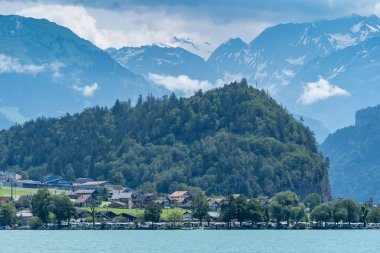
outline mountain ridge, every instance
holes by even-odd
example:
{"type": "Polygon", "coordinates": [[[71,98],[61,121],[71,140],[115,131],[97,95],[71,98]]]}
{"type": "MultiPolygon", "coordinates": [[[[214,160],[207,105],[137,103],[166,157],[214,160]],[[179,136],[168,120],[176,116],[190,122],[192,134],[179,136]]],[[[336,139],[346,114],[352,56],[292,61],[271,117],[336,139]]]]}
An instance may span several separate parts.
{"type": "Polygon", "coordinates": [[[252,88],[244,80],[240,83],[233,83],[204,93],[200,91],[188,98],[177,98],[174,94],[157,99],[149,95],[144,102],[140,98],[134,107],[128,102],[117,101],[111,109],[96,107],[87,109],[79,114],[67,115],[58,119],[38,119],[0,133],[0,165],[5,169],[16,171],[25,170],[32,180],[48,173],[73,179],[80,177],[90,177],[109,180],[117,184],[121,174],[131,188],[141,187],[145,183],[153,184],[158,192],[166,193],[186,186],[203,188],[207,194],[214,195],[233,193],[241,193],[249,196],[266,195],[271,196],[277,192],[290,189],[303,197],[312,192],[317,192],[326,200],[330,198],[330,191],[326,162],[318,150],[312,133],[290,115],[265,92],[252,88]]]}

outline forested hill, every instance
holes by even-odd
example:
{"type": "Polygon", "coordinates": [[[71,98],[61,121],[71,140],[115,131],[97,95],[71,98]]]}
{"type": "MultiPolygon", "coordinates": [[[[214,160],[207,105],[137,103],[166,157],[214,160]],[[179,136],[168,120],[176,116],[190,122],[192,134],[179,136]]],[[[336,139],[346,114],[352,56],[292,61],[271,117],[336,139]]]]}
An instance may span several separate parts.
{"type": "Polygon", "coordinates": [[[359,201],[364,201],[373,196],[376,203],[380,201],[379,181],[380,163],[380,152],[379,148],[380,140],[380,105],[367,108],[357,112],[355,125],[341,129],[330,135],[321,146],[321,149],[325,155],[329,157],[331,165],[330,172],[330,176],[334,197],[348,197],[353,198],[359,201]]]}
{"type": "Polygon", "coordinates": [[[92,177],[98,179],[107,179],[116,184],[126,184],[130,187],[139,187],[160,192],[170,192],[174,190],[191,186],[201,187],[208,194],[242,193],[249,196],[262,194],[270,195],[283,190],[291,190],[303,196],[314,191],[328,198],[330,194],[327,166],[322,156],[318,153],[313,135],[310,131],[297,121],[263,91],[251,88],[244,80],[240,83],[233,83],[204,93],[200,91],[190,98],[178,98],[174,95],[161,98],[148,97],[144,100],[140,97],[134,107],[128,102],[117,101],[111,109],[96,107],[87,109],[80,114],[68,115],[58,119],[38,119],[2,132],[0,136],[0,168],[17,171],[26,170],[31,179],[38,179],[43,175],[52,174],[74,179],[78,177],[92,177]]]}

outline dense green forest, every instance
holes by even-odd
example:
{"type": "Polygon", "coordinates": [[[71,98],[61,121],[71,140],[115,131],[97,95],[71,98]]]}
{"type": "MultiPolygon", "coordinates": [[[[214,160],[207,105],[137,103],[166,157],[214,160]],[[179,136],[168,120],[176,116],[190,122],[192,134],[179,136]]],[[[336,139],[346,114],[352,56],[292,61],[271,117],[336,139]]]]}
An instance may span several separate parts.
{"type": "Polygon", "coordinates": [[[90,177],[110,180],[114,183],[142,189],[146,191],[168,192],[189,187],[201,187],[208,195],[240,193],[250,196],[256,196],[260,194],[271,195],[284,190],[292,190],[302,197],[315,191],[326,199],[330,197],[330,190],[327,171],[329,165],[318,152],[312,132],[294,119],[291,115],[265,92],[252,88],[243,80],[205,92],[200,91],[190,98],[177,98],[174,94],[160,98],[150,96],[144,99],[141,96],[133,107],[130,102],[117,101],[111,109],[97,107],[89,108],[79,114],[67,115],[58,119],[41,118],[1,132],[0,137],[0,166],[4,169],[16,171],[26,171],[31,179],[38,179],[44,175],[50,174],[67,177],[72,180],[79,177],[90,177]]]}
{"type": "Polygon", "coordinates": [[[355,125],[338,130],[327,138],[325,142],[321,145],[321,149],[325,155],[329,157],[331,165],[330,172],[330,178],[333,191],[334,197],[350,197],[360,201],[366,201],[370,196],[374,198],[376,202],[380,201],[380,193],[379,186],[380,180],[379,176],[380,170],[380,151],[379,147],[380,139],[380,106],[359,110],[356,114],[356,121],[355,125]]]}

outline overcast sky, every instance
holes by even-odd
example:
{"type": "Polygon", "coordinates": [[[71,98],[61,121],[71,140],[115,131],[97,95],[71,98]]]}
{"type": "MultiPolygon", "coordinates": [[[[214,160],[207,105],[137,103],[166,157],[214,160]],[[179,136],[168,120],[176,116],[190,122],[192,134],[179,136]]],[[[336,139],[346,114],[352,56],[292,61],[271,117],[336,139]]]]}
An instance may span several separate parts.
{"type": "MultiPolygon", "coordinates": [[[[248,42],[252,41],[262,30],[269,26],[282,22],[301,22],[335,18],[353,14],[368,15],[374,14],[380,16],[380,0],[256,0],[118,0],[40,0],[8,1],[0,0],[0,14],[15,14],[39,18],[44,18],[69,28],[82,37],[91,41],[99,47],[104,49],[109,47],[136,46],[158,43],[176,46],[182,41],[191,40],[201,49],[197,52],[205,57],[216,47],[230,38],[239,37],[248,42]]],[[[192,47],[189,41],[188,46],[192,47]]]]}

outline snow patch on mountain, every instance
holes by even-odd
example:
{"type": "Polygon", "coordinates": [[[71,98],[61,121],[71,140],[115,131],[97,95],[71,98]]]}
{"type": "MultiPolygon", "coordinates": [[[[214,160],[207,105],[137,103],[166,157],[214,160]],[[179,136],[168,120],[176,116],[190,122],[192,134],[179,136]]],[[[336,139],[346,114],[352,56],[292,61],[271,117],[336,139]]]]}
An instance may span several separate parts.
{"type": "Polygon", "coordinates": [[[358,33],[361,29],[363,24],[363,22],[360,22],[356,24],[351,27],[351,31],[354,33],[358,33]]]}
{"type": "Polygon", "coordinates": [[[345,72],[346,68],[345,70],[345,66],[342,66],[338,68],[334,68],[333,71],[332,75],[327,78],[327,80],[329,80],[336,77],[337,76],[342,73],[345,72]]]}
{"type": "Polygon", "coordinates": [[[283,74],[287,77],[291,78],[295,76],[296,73],[292,70],[288,69],[284,69],[280,72],[283,74]]]}
{"type": "Polygon", "coordinates": [[[292,65],[303,65],[306,57],[308,56],[306,55],[302,55],[304,56],[301,56],[297,58],[290,58],[286,59],[286,62],[292,65]]]}
{"type": "Polygon", "coordinates": [[[366,24],[366,28],[367,26],[370,30],[370,32],[379,32],[379,29],[376,28],[368,24],[366,24]]]}
{"type": "Polygon", "coordinates": [[[329,40],[332,45],[334,45],[337,50],[346,48],[346,47],[355,45],[356,43],[356,39],[354,38],[349,34],[341,34],[338,33],[334,34],[329,34],[329,40]]]}
{"type": "Polygon", "coordinates": [[[192,53],[196,54],[200,56],[205,59],[206,59],[210,56],[214,49],[214,46],[210,43],[206,41],[204,42],[200,42],[198,43],[193,40],[189,38],[183,38],[178,36],[174,36],[171,40],[163,44],[170,47],[180,47],[185,49],[192,53]]]}

